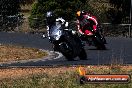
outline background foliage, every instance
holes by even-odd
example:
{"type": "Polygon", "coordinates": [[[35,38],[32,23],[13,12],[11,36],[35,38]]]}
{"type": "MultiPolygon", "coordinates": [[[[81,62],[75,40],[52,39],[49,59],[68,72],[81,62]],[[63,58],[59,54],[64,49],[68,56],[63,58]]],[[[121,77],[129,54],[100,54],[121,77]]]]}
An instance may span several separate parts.
{"type": "MultiPolygon", "coordinates": [[[[115,24],[125,23],[125,20],[129,20],[130,12],[130,6],[131,0],[0,0],[0,15],[5,16],[13,15],[17,15],[20,11],[21,10],[20,5],[20,4],[22,5],[29,4],[33,3],[32,6],[31,14],[29,18],[30,27],[35,28],[41,28],[45,27],[45,15],[47,11],[53,11],[55,12],[55,16],[60,16],[64,18],[69,21],[77,19],[76,18],[76,11],[82,9],[80,10],[85,10],[96,16],[101,23],[105,22],[109,22],[115,24]]],[[[128,21],[127,23],[129,23],[128,21]]]]}
{"type": "Polygon", "coordinates": [[[40,28],[40,25],[43,26],[45,25],[41,25],[42,22],[44,24],[45,23],[44,20],[41,19],[45,19],[46,12],[48,11],[52,11],[54,12],[56,17],[58,16],[62,17],[67,20],[70,21],[74,19],[75,19],[76,14],[75,14],[77,10],[83,9],[87,9],[90,7],[86,7],[86,0],[38,0],[38,2],[33,4],[32,7],[31,16],[29,17],[30,25],[31,27],[35,27],[39,26],[40,28]],[[39,24],[33,24],[36,23],[35,21],[37,21],[37,23],[39,24]],[[37,20],[36,19],[34,20],[34,18],[37,18],[37,20]]]}
{"type": "Polygon", "coordinates": [[[122,23],[122,22],[124,18],[128,18],[130,15],[131,1],[132,0],[109,0],[109,2],[111,6],[111,8],[107,11],[108,17],[110,20],[111,18],[111,22],[115,24],[117,24],[122,23]]]}
{"type": "Polygon", "coordinates": [[[0,15],[5,15],[3,16],[8,15],[14,15],[18,14],[20,10],[19,1],[20,0],[0,0],[0,15]]]}

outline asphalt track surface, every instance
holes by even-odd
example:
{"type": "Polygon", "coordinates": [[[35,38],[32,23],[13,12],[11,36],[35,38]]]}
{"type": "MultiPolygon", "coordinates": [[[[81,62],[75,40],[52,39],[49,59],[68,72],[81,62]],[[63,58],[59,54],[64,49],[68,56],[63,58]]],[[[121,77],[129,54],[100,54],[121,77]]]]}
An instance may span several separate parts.
{"type": "MultiPolygon", "coordinates": [[[[67,61],[64,56],[61,57],[58,53],[52,52],[51,56],[45,59],[45,58],[40,59],[42,60],[34,61],[21,62],[9,63],[5,63],[0,64],[0,67],[4,67],[11,66],[9,67],[16,66],[63,66],[80,65],[104,65],[117,64],[121,64],[125,65],[132,64],[132,38],[116,37],[106,37],[107,43],[109,44],[106,44],[107,50],[97,50],[94,46],[90,46],[86,45],[85,48],[85,49],[87,53],[87,60],[79,60],[79,58],[75,58],[75,61],[67,61]],[[58,55],[60,56],[59,58],[58,55]]],[[[0,32],[0,43],[3,44],[8,44],[19,45],[27,47],[32,47],[46,50],[51,51],[52,51],[52,47],[47,38],[43,39],[41,35],[39,34],[32,34],[14,33],[10,33],[0,32]]]]}

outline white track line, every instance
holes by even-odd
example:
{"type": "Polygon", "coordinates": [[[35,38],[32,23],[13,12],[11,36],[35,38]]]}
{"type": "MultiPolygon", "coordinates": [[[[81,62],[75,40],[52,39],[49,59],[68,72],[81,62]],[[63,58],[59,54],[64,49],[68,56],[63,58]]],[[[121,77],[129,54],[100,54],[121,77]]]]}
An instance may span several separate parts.
{"type": "Polygon", "coordinates": [[[51,51],[49,51],[53,53],[53,52],[58,54],[58,56],[53,59],[58,59],[64,56],[59,52],[51,51]]]}
{"type": "MultiPolygon", "coordinates": [[[[44,61],[53,60],[58,59],[64,56],[62,54],[58,52],[52,51],[41,49],[38,50],[46,52],[48,53],[48,56],[45,56],[41,58],[35,59],[24,60],[16,61],[12,61],[8,62],[0,63],[0,67],[1,66],[5,64],[9,64],[8,65],[10,64],[19,63],[24,63],[31,62],[44,61]],[[55,54],[57,54],[57,57],[55,57],[55,54]]],[[[1,44],[0,43],[0,45],[1,45],[1,44]]]]}

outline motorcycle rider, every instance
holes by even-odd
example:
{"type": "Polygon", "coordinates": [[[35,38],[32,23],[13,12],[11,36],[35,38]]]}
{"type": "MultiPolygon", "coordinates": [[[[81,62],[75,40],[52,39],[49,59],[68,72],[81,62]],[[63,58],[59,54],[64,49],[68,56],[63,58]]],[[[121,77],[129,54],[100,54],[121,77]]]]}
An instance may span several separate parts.
{"type": "Polygon", "coordinates": [[[48,33],[49,31],[48,35],[49,37],[50,32],[49,28],[51,28],[51,26],[55,23],[53,22],[57,21],[61,22],[62,26],[63,24],[65,28],[68,28],[68,22],[64,21],[66,20],[61,17],[56,17],[53,12],[54,11],[48,11],[46,14],[46,23],[47,27],[46,25],[47,29],[48,33]]]}
{"type": "Polygon", "coordinates": [[[88,26],[87,27],[87,23],[91,28],[95,28],[96,29],[98,24],[97,20],[95,16],[90,16],[92,15],[84,11],[77,11],[76,15],[77,13],[77,23],[78,29],[81,34],[87,34],[87,31],[86,30],[88,26]]]}
{"type": "MultiPolygon", "coordinates": [[[[98,27],[98,32],[99,30],[102,36],[103,34],[102,35],[102,30],[103,29],[99,28],[99,24],[96,17],[94,16],[93,16],[87,12],[85,11],[79,11],[81,10],[77,11],[76,16],[77,14],[77,26],[80,34],[81,33],[83,36],[84,34],[87,35],[88,33],[89,32],[85,29],[88,29],[92,31],[93,29],[96,30],[97,30],[98,27]],[[88,27],[88,25],[89,25],[89,26],[88,27]],[[91,30],[91,28],[92,28],[92,29],[91,30]]],[[[104,42],[106,45],[106,40],[104,42]]]]}
{"type": "MultiPolygon", "coordinates": [[[[49,41],[53,43],[51,39],[50,40],[50,35],[52,31],[50,30],[49,30],[52,26],[54,23],[55,22],[60,22],[62,24],[62,28],[63,26],[66,30],[68,27],[68,22],[64,21],[66,20],[61,17],[56,17],[53,12],[54,11],[48,11],[46,14],[46,23],[47,27],[46,25],[47,29],[47,32],[49,40],[49,41]]],[[[53,46],[53,47],[56,52],[58,48],[53,46]]],[[[56,44],[56,46],[58,45],[56,43],[54,43],[54,46],[56,44]]]]}

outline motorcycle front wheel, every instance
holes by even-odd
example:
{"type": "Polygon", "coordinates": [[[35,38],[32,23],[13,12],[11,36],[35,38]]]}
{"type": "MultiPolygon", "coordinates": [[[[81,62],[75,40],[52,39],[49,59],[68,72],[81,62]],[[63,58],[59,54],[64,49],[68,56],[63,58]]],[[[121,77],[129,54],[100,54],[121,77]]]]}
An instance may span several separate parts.
{"type": "Polygon", "coordinates": [[[59,44],[60,46],[60,52],[65,56],[68,61],[70,61],[74,60],[74,55],[72,47],[70,46],[71,45],[66,42],[63,42],[59,44]]]}

